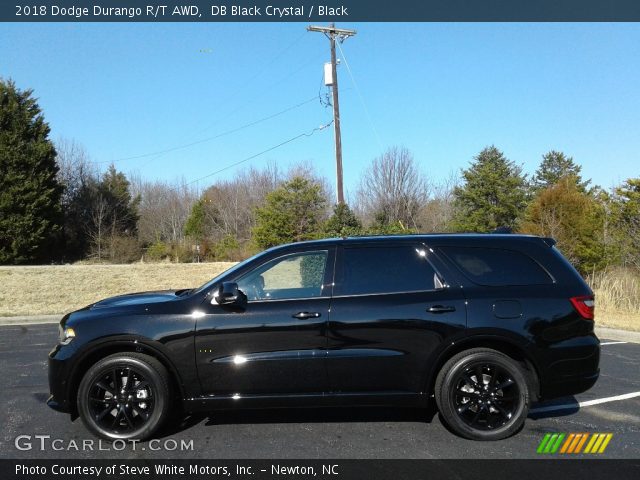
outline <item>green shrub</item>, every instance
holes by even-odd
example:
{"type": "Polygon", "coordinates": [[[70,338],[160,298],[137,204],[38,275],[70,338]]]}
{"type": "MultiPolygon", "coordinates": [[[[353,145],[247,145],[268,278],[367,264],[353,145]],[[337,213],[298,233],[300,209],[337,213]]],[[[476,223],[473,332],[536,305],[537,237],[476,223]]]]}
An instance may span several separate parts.
{"type": "Polygon", "coordinates": [[[146,251],[145,259],[151,261],[161,261],[171,256],[171,251],[170,247],[166,243],[161,241],[157,241],[149,246],[146,251]]]}

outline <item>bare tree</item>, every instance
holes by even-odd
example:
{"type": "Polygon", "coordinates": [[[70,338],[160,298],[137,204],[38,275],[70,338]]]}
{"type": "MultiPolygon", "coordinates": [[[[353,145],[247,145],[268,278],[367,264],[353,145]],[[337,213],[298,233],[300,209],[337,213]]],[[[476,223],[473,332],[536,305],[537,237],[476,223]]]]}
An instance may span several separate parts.
{"type": "Polygon", "coordinates": [[[420,171],[411,153],[406,148],[392,147],[381,156],[374,159],[368,170],[364,172],[356,195],[357,201],[356,209],[368,223],[375,223],[391,224],[400,222],[404,226],[408,228],[419,228],[418,213],[429,197],[429,184],[426,178],[420,171]]]}
{"type": "Polygon", "coordinates": [[[92,250],[91,255],[101,261],[103,257],[103,247],[105,244],[107,235],[109,231],[107,222],[108,212],[108,206],[107,202],[102,195],[98,195],[98,196],[93,203],[90,212],[90,223],[87,227],[87,232],[91,242],[91,246],[92,250]]]}
{"type": "Polygon", "coordinates": [[[161,241],[174,244],[181,242],[184,238],[184,227],[193,205],[197,199],[197,195],[195,189],[189,186],[183,178],[177,180],[172,183],[157,181],[144,181],[137,175],[132,175],[132,196],[139,196],[140,202],[138,209],[139,218],[138,223],[138,237],[141,242],[146,244],[161,241]]]}
{"type": "Polygon", "coordinates": [[[97,177],[97,170],[94,164],[91,163],[89,156],[85,148],[81,145],[73,140],[61,138],[56,143],[56,149],[57,155],[56,159],[59,169],[57,176],[59,181],[65,188],[62,198],[63,207],[67,207],[73,204],[79,193],[89,182],[97,177]]]}
{"type": "Polygon", "coordinates": [[[205,220],[205,237],[210,241],[219,242],[225,238],[231,236],[241,243],[246,243],[251,239],[252,231],[256,224],[256,209],[264,204],[266,196],[286,181],[296,177],[303,177],[314,181],[321,185],[323,197],[329,199],[332,194],[327,180],[318,174],[310,162],[301,162],[292,166],[284,173],[274,164],[269,164],[263,168],[252,167],[248,169],[239,171],[235,176],[230,179],[218,181],[206,189],[202,196],[204,202],[205,220]]]}
{"type": "Polygon", "coordinates": [[[282,178],[277,166],[272,164],[263,169],[250,168],[237,174],[234,178],[217,182],[206,190],[203,195],[205,203],[205,221],[207,228],[207,236],[217,242],[226,236],[232,236],[242,242],[250,239],[251,231],[255,224],[255,208],[263,203],[267,194],[278,186],[282,178]]]}
{"type": "Polygon", "coordinates": [[[423,232],[446,232],[450,230],[450,226],[454,215],[454,190],[460,180],[454,171],[449,176],[442,181],[433,185],[430,197],[424,205],[420,209],[418,215],[419,230],[423,232]]]}
{"type": "Polygon", "coordinates": [[[65,188],[61,199],[64,218],[64,228],[63,232],[65,259],[70,260],[82,258],[88,253],[90,249],[93,202],[95,198],[98,181],[98,171],[95,164],[91,162],[88,154],[83,146],[73,140],[61,138],[56,143],[58,171],[58,180],[65,188]]]}

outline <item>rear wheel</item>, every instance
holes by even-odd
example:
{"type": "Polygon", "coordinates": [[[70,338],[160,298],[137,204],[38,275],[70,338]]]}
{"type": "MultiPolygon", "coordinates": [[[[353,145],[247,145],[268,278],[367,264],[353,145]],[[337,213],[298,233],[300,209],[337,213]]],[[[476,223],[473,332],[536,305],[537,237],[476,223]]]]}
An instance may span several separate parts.
{"type": "Polygon", "coordinates": [[[109,356],[94,364],[85,374],[80,384],[77,397],[78,411],[86,427],[98,436],[111,440],[120,439],[146,439],[154,434],[166,418],[170,403],[169,375],[164,366],[156,359],[147,355],[135,353],[122,353],[109,356]]]}
{"type": "Polygon", "coordinates": [[[519,363],[500,352],[490,349],[477,348],[459,353],[446,362],[437,376],[435,388],[435,397],[440,412],[447,425],[456,433],[466,438],[480,440],[498,440],[511,436],[521,428],[528,414],[530,399],[527,382],[523,371],[519,363]]]}

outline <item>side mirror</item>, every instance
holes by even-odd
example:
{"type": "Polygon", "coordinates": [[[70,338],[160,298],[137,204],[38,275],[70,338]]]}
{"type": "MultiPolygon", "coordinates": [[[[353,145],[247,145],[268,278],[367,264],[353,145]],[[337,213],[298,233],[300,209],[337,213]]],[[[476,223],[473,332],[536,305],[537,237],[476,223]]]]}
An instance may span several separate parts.
{"type": "Polygon", "coordinates": [[[223,282],[219,288],[215,298],[216,302],[220,305],[227,305],[244,306],[247,302],[247,297],[238,287],[237,283],[233,282],[223,282]]]}

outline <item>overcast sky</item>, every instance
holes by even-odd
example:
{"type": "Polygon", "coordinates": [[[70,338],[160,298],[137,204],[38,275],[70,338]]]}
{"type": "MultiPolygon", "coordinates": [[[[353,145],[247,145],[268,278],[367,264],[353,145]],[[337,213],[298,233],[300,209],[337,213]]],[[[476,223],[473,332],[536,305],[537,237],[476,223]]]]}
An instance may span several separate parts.
{"type": "MultiPolygon", "coordinates": [[[[535,170],[543,153],[551,149],[562,150],[583,165],[583,174],[606,188],[640,172],[640,24],[435,24],[431,23],[395,24],[362,23],[337,25],[359,32],[343,44],[339,72],[346,188],[352,192],[369,161],[390,145],[403,145],[412,151],[427,175],[436,181],[465,166],[485,146],[494,144],[529,173],[535,170]]],[[[0,25],[0,77],[13,79],[20,88],[33,88],[52,130],[52,139],[70,138],[84,145],[94,162],[113,162],[124,172],[138,171],[145,178],[195,180],[330,122],[333,112],[317,99],[328,92],[322,83],[322,64],[329,59],[329,43],[322,34],[306,32],[304,23],[203,24],[20,24],[0,25]],[[271,119],[239,128],[274,115],[271,119]]],[[[284,167],[298,160],[312,161],[319,171],[334,181],[333,127],[298,139],[235,167],[260,166],[272,161],[284,167]]],[[[200,187],[232,174],[233,168],[198,182],[200,187]]]]}

